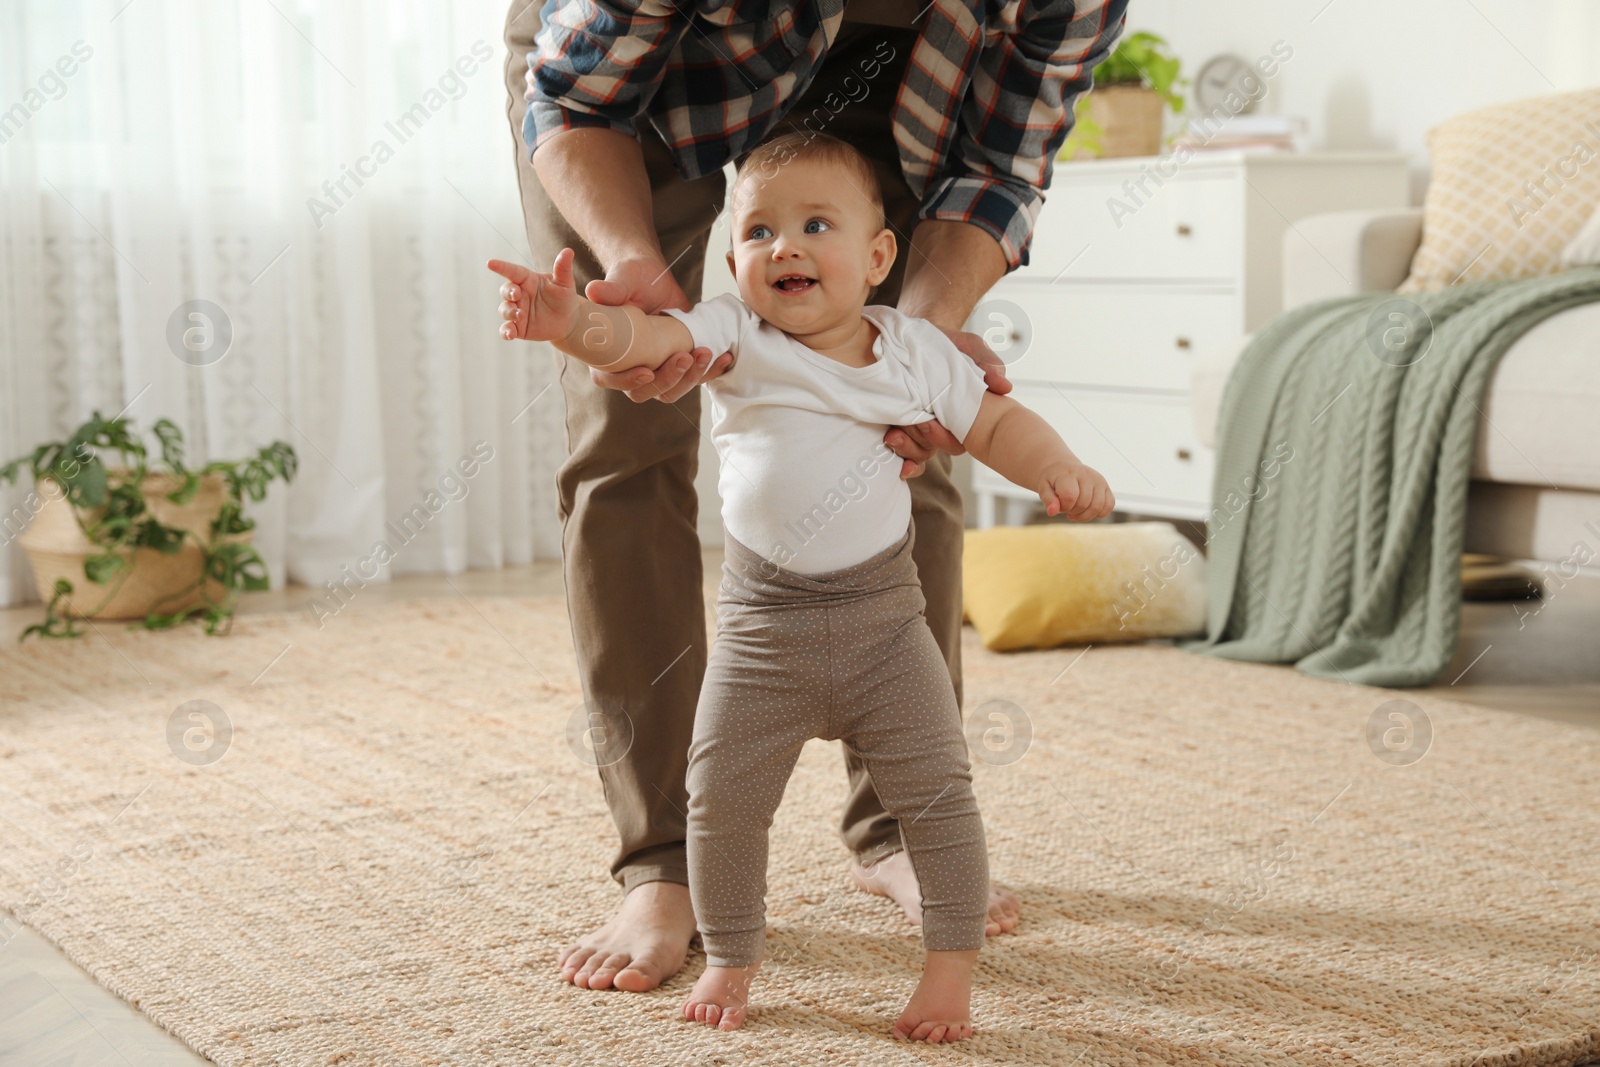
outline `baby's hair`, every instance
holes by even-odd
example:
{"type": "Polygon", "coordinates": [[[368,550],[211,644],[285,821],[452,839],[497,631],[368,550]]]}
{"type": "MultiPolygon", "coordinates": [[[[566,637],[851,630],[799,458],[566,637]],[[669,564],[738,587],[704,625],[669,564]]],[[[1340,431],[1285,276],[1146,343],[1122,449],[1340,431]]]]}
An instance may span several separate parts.
{"type": "Polygon", "coordinates": [[[852,171],[853,185],[868,198],[876,212],[877,223],[874,233],[887,226],[882,190],[875,168],[869,159],[850,143],[830,134],[790,128],[786,129],[780,124],[779,130],[751,151],[739,165],[733,187],[729,194],[729,202],[736,213],[741,192],[749,183],[772,179],[780,167],[797,159],[814,159],[845,166],[852,171]]]}

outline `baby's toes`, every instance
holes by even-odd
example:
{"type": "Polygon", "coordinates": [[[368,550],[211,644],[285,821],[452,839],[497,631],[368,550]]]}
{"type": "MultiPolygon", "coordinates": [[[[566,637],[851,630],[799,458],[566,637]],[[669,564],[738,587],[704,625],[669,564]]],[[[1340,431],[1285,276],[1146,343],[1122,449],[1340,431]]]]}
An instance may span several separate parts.
{"type": "Polygon", "coordinates": [[[746,1008],[738,1006],[730,1006],[722,1011],[720,1029],[724,1031],[731,1031],[739,1028],[745,1021],[746,1008]]]}

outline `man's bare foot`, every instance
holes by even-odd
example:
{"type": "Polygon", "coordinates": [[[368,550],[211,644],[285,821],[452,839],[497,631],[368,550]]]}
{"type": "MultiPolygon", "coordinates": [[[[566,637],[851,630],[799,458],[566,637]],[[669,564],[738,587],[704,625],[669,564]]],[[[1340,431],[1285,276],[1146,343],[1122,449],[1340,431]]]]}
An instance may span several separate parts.
{"type": "Polygon", "coordinates": [[[933,1043],[960,1041],[972,1035],[970,1019],[971,972],[979,950],[965,951],[931,951],[926,953],[924,972],[916,990],[893,1028],[894,1036],[900,1039],[921,1040],[933,1043]]]}
{"type": "MultiPolygon", "coordinates": [[[[893,853],[868,868],[854,861],[850,871],[858,886],[865,891],[888,898],[899,904],[913,925],[921,926],[921,891],[908,853],[903,849],[893,853]]],[[[986,936],[993,936],[1013,930],[1020,919],[1020,900],[1011,892],[992,883],[990,887],[986,936]]]]}
{"type": "Polygon", "coordinates": [[[738,1029],[746,1019],[751,981],[760,966],[759,962],[747,967],[731,967],[707,966],[682,1007],[682,1017],[688,1021],[695,1021],[726,1031],[738,1029]]]}
{"type": "Polygon", "coordinates": [[[668,881],[654,881],[639,885],[627,894],[615,918],[560,953],[558,961],[563,979],[583,988],[596,989],[615,988],[639,993],[655,988],[683,967],[696,927],[688,886],[668,881]]]}

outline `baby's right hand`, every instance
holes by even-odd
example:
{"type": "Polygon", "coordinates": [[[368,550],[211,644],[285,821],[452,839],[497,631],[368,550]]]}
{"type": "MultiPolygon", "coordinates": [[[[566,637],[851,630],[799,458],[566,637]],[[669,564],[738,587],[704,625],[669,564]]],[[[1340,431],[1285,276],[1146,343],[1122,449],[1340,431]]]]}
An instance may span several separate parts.
{"type": "Polygon", "coordinates": [[[507,340],[555,341],[567,337],[571,331],[582,299],[576,292],[572,268],[576,253],[570,247],[560,250],[550,274],[539,273],[519,264],[493,259],[487,262],[487,267],[507,279],[501,286],[502,337],[507,340]]]}
{"type": "Polygon", "coordinates": [[[1071,521],[1088,521],[1100,518],[1111,513],[1115,506],[1115,499],[1107,482],[1099,472],[1081,463],[1059,465],[1046,472],[1039,495],[1050,516],[1063,512],[1071,521]]]}

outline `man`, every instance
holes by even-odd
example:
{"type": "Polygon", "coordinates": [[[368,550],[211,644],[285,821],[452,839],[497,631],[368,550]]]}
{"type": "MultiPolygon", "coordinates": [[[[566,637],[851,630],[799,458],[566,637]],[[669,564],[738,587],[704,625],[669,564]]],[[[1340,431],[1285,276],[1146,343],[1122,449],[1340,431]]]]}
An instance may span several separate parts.
{"type": "MultiPolygon", "coordinates": [[[[1126,0],[1034,0],[1019,6],[969,0],[792,0],[512,0],[506,25],[508,106],[530,246],[542,269],[567,245],[576,251],[575,275],[592,301],[653,311],[699,302],[709,230],[723,205],[724,171],[779,128],[826,129],[872,157],[902,253],[873,300],[934,322],[983,367],[990,390],[1009,392],[1000,359],[962,325],[997,279],[1023,263],[1055,153],[1070,130],[1073,104],[1121,30],[1126,0]]],[[[610,870],[625,894],[618,916],[561,954],[562,977],[586,988],[652,989],[682,967],[695,928],[684,855],[687,751],[707,652],[694,479],[699,447],[699,384],[727,369],[730,353],[677,353],[656,371],[590,372],[558,354],[569,454],[557,477],[568,601],[588,713],[608,738],[596,761],[621,844],[610,870]]],[[[937,421],[886,433],[912,484],[915,560],[927,603],[926,615],[960,697],[962,507],[948,457],[963,448],[937,421]]],[[[857,885],[897,901],[912,921],[920,920],[920,894],[895,821],[883,810],[864,766],[846,750],[850,792],[841,825],[857,885]]],[[[1013,894],[993,889],[989,933],[1012,929],[1020,908],[1013,894]]]]}

